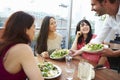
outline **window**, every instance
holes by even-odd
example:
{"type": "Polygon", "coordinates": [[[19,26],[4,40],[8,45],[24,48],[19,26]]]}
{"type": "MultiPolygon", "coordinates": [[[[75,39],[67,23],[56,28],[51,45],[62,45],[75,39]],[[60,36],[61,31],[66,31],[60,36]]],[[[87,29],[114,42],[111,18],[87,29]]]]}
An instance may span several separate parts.
{"type": "Polygon", "coordinates": [[[75,34],[75,28],[77,24],[81,19],[85,18],[91,22],[92,28],[94,31],[95,19],[97,19],[93,17],[95,17],[93,12],[91,10],[90,0],[0,0],[0,6],[1,4],[0,11],[0,28],[2,28],[4,23],[8,16],[10,16],[13,12],[18,11],[20,10],[25,11],[35,16],[36,22],[36,27],[37,25],[36,29],[39,29],[43,18],[47,15],[51,15],[55,17],[57,21],[57,31],[61,33],[64,37],[65,41],[64,42],[65,48],[70,48],[73,40],[74,40],[75,34]],[[70,13],[72,14],[70,17],[70,13]],[[72,12],[70,11],[71,9],[72,11],[72,12]],[[71,21],[71,22],[69,21],[70,19],[71,21]],[[72,5],[71,3],[72,1],[72,5]],[[71,28],[69,28],[70,26],[71,28]],[[70,31],[68,30],[70,29],[70,31]],[[71,39],[68,39],[69,38],[71,39]]]}

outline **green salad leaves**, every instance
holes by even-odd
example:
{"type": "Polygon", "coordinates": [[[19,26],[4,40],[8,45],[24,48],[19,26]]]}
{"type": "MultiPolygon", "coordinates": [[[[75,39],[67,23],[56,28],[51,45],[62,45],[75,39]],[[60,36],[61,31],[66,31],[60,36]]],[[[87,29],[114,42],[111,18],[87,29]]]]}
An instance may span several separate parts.
{"type": "Polygon", "coordinates": [[[87,44],[85,47],[86,51],[87,50],[93,51],[103,49],[104,45],[102,44],[87,44]]]}
{"type": "Polygon", "coordinates": [[[41,64],[38,64],[38,66],[40,69],[42,73],[42,76],[45,77],[51,77],[56,75],[60,72],[58,70],[52,63],[48,62],[45,62],[41,64]]]}
{"type": "Polygon", "coordinates": [[[50,56],[50,58],[55,59],[57,59],[65,57],[65,55],[66,55],[70,52],[66,49],[60,49],[62,50],[57,50],[53,52],[50,56]]]}

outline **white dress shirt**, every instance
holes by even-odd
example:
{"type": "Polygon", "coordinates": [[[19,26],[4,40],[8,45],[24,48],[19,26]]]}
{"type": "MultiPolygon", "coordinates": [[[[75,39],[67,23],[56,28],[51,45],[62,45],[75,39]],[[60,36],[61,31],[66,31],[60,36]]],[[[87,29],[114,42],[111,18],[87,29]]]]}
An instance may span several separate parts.
{"type": "Polygon", "coordinates": [[[119,4],[119,9],[117,14],[115,15],[117,16],[110,16],[108,15],[105,20],[103,27],[103,28],[100,33],[99,33],[95,39],[91,40],[91,43],[100,43],[105,42],[109,43],[110,40],[114,40],[116,36],[114,35],[118,33],[120,34],[120,6],[119,4]]]}

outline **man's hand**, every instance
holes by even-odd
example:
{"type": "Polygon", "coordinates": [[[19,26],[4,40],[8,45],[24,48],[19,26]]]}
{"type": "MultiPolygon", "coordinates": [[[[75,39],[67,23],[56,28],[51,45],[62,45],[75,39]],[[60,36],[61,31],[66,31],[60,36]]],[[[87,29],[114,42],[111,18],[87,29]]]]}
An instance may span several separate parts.
{"type": "Polygon", "coordinates": [[[114,53],[112,52],[115,52],[111,49],[109,48],[105,48],[101,51],[103,57],[104,56],[114,56],[114,53]]]}

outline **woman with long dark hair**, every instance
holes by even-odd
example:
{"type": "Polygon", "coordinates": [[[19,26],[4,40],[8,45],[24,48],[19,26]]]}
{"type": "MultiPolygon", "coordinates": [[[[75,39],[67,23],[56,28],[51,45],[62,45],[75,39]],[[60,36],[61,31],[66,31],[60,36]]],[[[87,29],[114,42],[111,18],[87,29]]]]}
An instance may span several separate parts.
{"type": "Polygon", "coordinates": [[[76,35],[75,40],[72,46],[72,49],[79,49],[85,45],[85,44],[89,43],[91,39],[95,37],[96,36],[92,34],[92,31],[90,23],[86,20],[81,20],[81,21],[77,23],[79,24],[77,24],[75,33],[76,35]]]}
{"type": "Polygon", "coordinates": [[[101,55],[96,53],[97,54],[93,54],[85,52],[84,52],[80,49],[91,41],[91,39],[92,39],[96,37],[96,35],[92,34],[92,31],[91,26],[88,20],[83,19],[82,21],[81,19],[80,23],[79,21],[76,27],[76,33],[75,31],[76,36],[72,46],[71,49],[72,52],[72,49],[74,53],[74,50],[78,50],[72,55],[74,56],[80,54],[81,54],[81,55],[83,58],[93,62],[97,64],[102,65],[100,64],[104,65],[109,68],[109,64],[106,57],[101,57],[101,55]]]}
{"type": "Polygon", "coordinates": [[[5,24],[4,28],[5,28],[4,32],[2,36],[2,41],[0,43],[0,80],[26,80],[27,77],[30,80],[43,80],[43,78],[41,74],[40,70],[37,65],[31,47],[30,48],[29,43],[33,40],[35,31],[34,18],[34,17],[29,14],[22,11],[19,11],[14,13],[10,16],[5,24]]]}
{"type": "Polygon", "coordinates": [[[59,49],[61,49],[62,36],[56,32],[56,28],[57,26],[55,18],[51,16],[46,16],[43,20],[41,26],[41,28],[37,39],[37,43],[36,46],[37,44],[36,49],[38,54],[42,54],[43,57],[49,57],[49,53],[48,52],[52,50],[59,49]]]}

